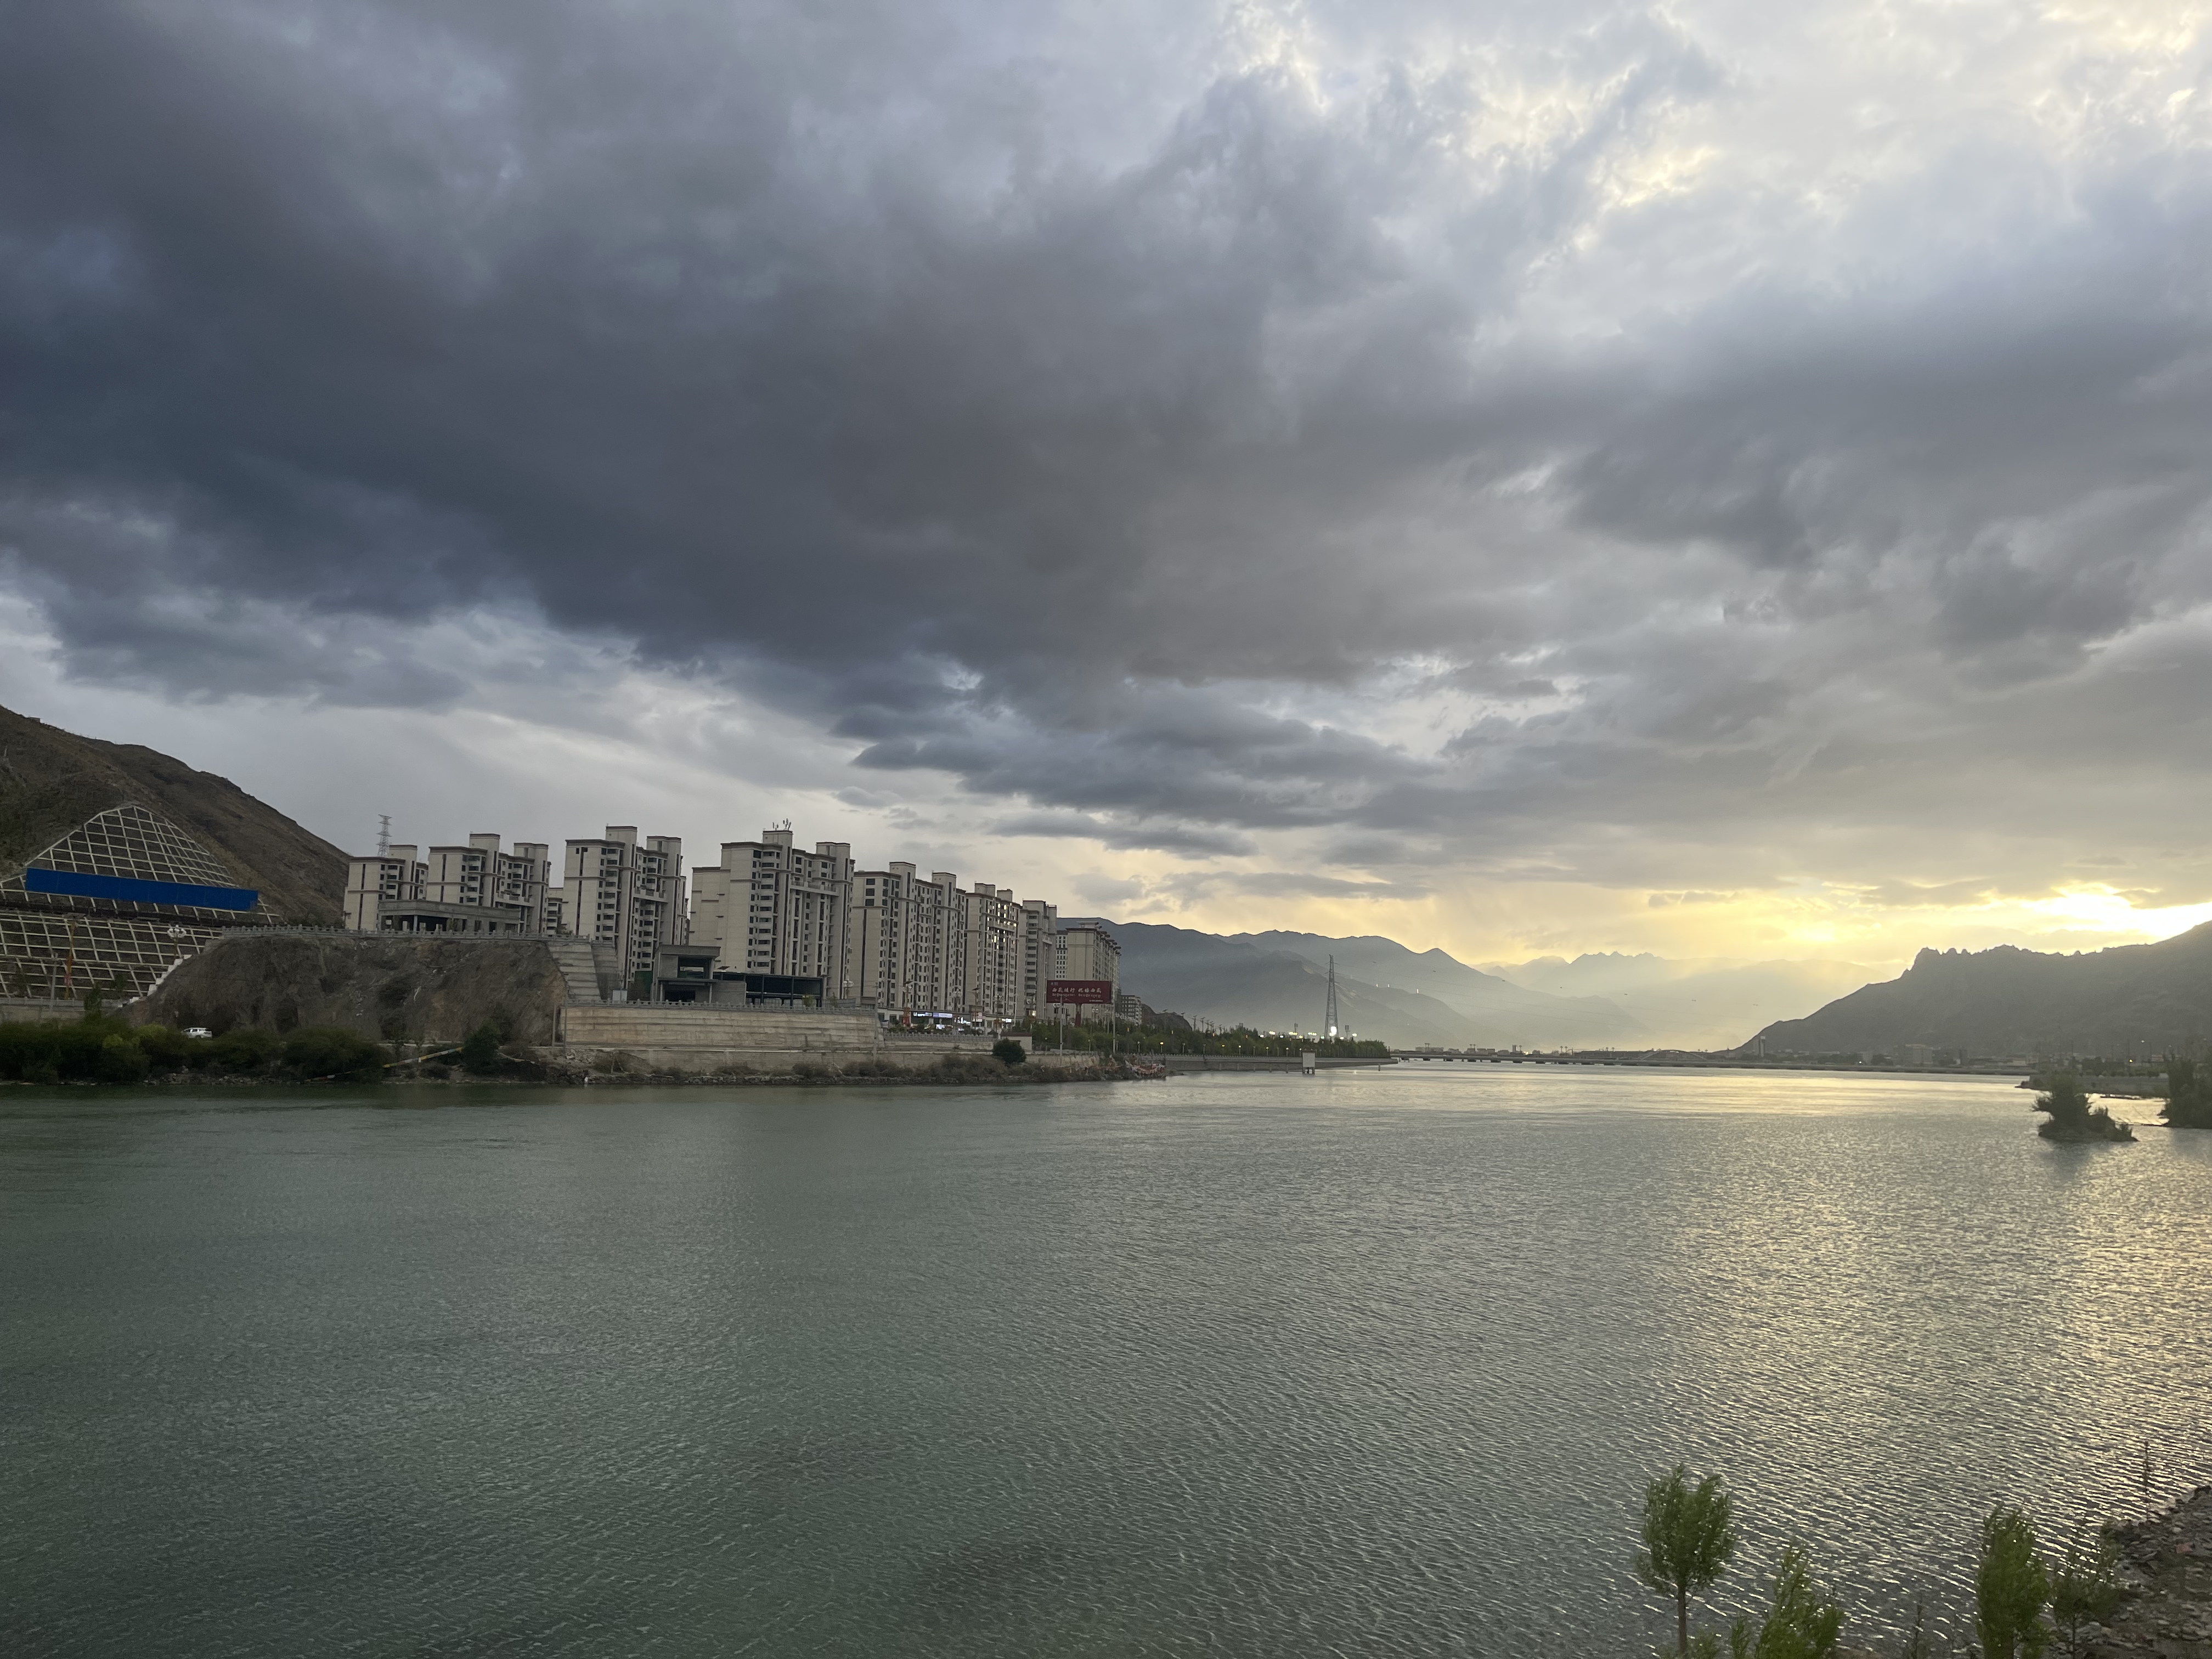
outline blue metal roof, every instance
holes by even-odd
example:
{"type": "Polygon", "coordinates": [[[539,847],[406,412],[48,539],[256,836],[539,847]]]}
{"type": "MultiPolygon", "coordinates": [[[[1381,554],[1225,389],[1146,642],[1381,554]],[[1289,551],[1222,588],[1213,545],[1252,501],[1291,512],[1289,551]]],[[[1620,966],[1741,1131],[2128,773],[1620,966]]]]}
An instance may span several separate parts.
{"type": "Polygon", "coordinates": [[[155,881],[30,867],[24,872],[25,886],[30,891],[122,902],[240,912],[252,910],[258,903],[258,890],[219,886],[155,881]]]}

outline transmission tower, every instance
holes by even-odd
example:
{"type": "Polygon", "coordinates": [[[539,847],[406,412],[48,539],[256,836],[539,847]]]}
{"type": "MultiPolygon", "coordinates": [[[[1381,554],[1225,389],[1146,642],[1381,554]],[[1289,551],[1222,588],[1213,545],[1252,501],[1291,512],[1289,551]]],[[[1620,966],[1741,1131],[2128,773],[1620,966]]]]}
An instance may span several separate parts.
{"type": "Polygon", "coordinates": [[[380,815],[380,829],[377,840],[377,854],[380,858],[389,854],[390,840],[391,815],[380,815]]]}
{"type": "Polygon", "coordinates": [[[1332,953],[1328,958],[1325,1021],[1325,1036],[1333,1040],[1338,1036],[1339,1020],[1338,994],[1332,953]]]}

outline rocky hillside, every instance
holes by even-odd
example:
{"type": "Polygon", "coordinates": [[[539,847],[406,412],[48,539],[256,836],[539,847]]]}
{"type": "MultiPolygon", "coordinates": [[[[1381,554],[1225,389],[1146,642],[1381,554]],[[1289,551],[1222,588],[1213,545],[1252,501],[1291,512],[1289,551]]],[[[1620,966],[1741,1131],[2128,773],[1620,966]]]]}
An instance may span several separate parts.
{"type": "Polygon", "coordinates": [[[1759,1033],[1770,1053],[1897,1052],[1903,1044],[1920,1044],[1989,1057],[2073,1052],[2118,1056],[2194,1047],[2212,1037],[2212,922],[2171,939],[2085,954],[2043,954],[2007,945],[1977,953],[1924,951],[1899,978],[1862,988],[1801,1019],[1777,1022],[1759,1033]]]}
{"type": "Polygon", "coordinates": [[[549,1043],[566,990],[561,972],[545,941],[235,933],[173,969],[155,991],[130,1009],[134,1021],[184,1028],[200,1024],[220,1033],[242,1025],[285,1032],[302,1026],[343,1027],[379,1041],[455,1042],[487,1020],[500,1025],[519,1043],[549,1043]]]}
{"type": "Polygon", "coordinates": [[[176,824],[207,848],[244,885],[261,891],[264,908],[277,918],[297,922],[336,923],[339,919],[348,855],[228,781],[149,748],[84,738],[0,708],[0,872],[10,871],[98,812],[131,800],[176,824]]]}

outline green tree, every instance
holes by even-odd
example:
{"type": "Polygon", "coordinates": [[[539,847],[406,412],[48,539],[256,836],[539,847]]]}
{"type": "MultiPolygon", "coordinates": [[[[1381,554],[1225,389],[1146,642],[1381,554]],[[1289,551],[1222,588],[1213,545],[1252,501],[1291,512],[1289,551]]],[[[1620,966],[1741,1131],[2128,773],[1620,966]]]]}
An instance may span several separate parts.
{"type": "Polygon", "coordinates": [[[2099,1528],[2093,1538],[2087,1535],[2086,1516],[2070,1533],[2066,1553],[2051,1582],[2050,1598],[2054,1621],[2067,1632],[2069,1654],[2079,1655],[2081,1626],[2086,1622],[2101,1622],[2109,1618],[2122,1597],[2119,1552],[2110,1525],[2099,1528]]]}
{"type": "Polygon", "coordinates": [[[1026,1062],[1027,1051],[1019,1041],[1012,1038],[1003,1038],[994,1043],[992,1053],[995,1058],[1007,1066],[1018,1066],[1026,1062]]]}
{"type": "Polygon", "coordinates": [[[1741,1620],[1732,1636],[1732,1649],[1753,1659],[1832,1659],[1837,1650],[1844,1614],[1841,1608],[1812,1577],[1809,1553],[1794,1544],[1785,1548],[1773,1583],[1770,1610],[1753,1633],[1748,1625],[1741,1620]]]}
{"type": "Polygon", "coordinates": [[[2172,1127],[2212,1128],[2212,1080],[2200,1076],[2193,1060],[2172,1055],[2167,1061],[2167,1097],[2160,1114],[2172,1127]]]}
{"type": "Polygon", "coordinates": [[[496,1026],[488,1020],[467,1035],[460,1046],[459,1056],[462,1066],[470,1072],[479,1075],[495,1073],[501,1069],[503,1062],[500,1051],[500,1036],[496,1026]]]}
{"type": "Polygon", "coordinates": [[[2030,1524],[2021,1510],[1999,1505],[1984,1520],[1975,1582],[1976,1623],[1984,1659],[2039,1659],[2048,1640],[2039,1618],[2050,1598],[2049,1580],[2030,1524]]]}
{"type": "Polygon", "coordinates": [[[1693,1483],[1686,1467],[1679,1464],[1667,1474],[1650,1481],[1645,1491],[1640,1548],[1634,1565],[1638,1576],[1648,1587],[1673,1599],[1677,1614],[1678,1654],[1686,1659],[1690,1652],[1688,1608],[1691,1597],[1710,1589],[1734,1558],[1738,1542],[1734,1526],[1734,1499],[1719,1474],[1709,1474],[1693,1483]]]}

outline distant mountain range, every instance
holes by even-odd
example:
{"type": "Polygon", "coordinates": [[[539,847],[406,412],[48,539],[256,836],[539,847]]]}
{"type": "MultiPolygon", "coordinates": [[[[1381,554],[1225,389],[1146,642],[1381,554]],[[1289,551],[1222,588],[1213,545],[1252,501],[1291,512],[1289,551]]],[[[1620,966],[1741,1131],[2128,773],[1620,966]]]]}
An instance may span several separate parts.
{"type": "Polygon", "coordinates": [[[1775,1022],[1757,1034],[1769,1052],[1891,1054],[1911,1043],[1997,1058],[2071,1053],[2119,1057],[2194,1047],[2212,1037],[2212,922],[2163,942],[2068,955],[2039,953],[2007,945],[1976,953],[1923,950],[1909,969],[1894,980],[1867,986],[1803,1018],[1775,1022]]]}
{"type": "Polygon", "coordinates": [[[1652,956],[1542,958],[1528,963],[1473,967],[1437,949],[1418,952],[1388,938],[1272,932],[1221,936],[1161,924],[1108,922],[1123,946],[1122,984],[1153,1006],[1214,1022],[1277,1030],[1318,1030],[1324,1008],[1326,963],[1335,957],[1341,1024],[1352,1031],[1401,1047],[1730,1047],[1775,1012],[1808,1008],[1867,977],[1866,970],[1844,963],[1674,963],[1652,956]]]}
{"type": "Polygon", "coordinates": [[[1336,957],[1340,1024],[1350,1030],[1398,1046],[1546,1046],[1632,1042],[1639,1028],[1619,1007],[1599,998],[1566,999],[1529,991],[1468,966],[1438,950],[1419,953],[1389,939],[1372,937],[1338,939],[1303,933],[1272,933],[1223,937],[1165,925],[1109,922],[1122,948],[1121,983],[1152,1006],[1224,1025],[1248,1024],[1261,1029],[1316,1030],[1323,1016],[1328,957],[1336,957]]]}
{"type": "Polygon", "coordinates": [[[1883,969],[1840,960],[1669,959],[1650,954],[1595,953],[1569,959],[1552,955],[1518,963],[1485,963],[1482,969],[1528,989],[1564,996],[1601,996],[1613,1001],[1664,1046],[1692,1049],[1729,1048],[1765,1024],[1812,1010],[1875,979],[1883,969]]]}

